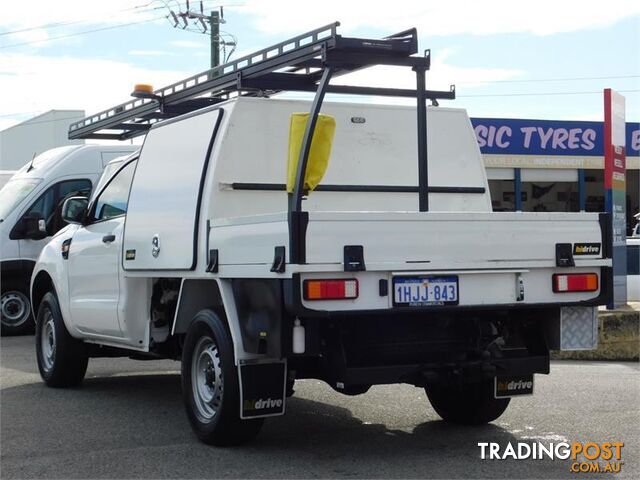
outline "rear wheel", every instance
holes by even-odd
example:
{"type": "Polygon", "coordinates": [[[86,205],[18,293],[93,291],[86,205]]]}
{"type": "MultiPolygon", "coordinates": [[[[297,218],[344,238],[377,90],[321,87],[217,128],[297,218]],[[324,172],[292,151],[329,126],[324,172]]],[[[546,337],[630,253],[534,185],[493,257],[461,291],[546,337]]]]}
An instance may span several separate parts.
{"type": "Polygon", "coordinates": [[[23,290],[17,286],[9,284],[3,287],[0,299],[1,310],[0,311],[0,322],[2,335],[19,335],[33,333],[34,329],[34,323],[28,296],[23,290]]]}
{"type": "Polygon", "coordinates": [[[220,446],[236,445],[250,440],[257,435],[263,423],[263,419],[241,420],[240,415],[240,399],[238,371],[234,362],[232,339],[224,322],[218,314],[211,310],[201,310],[194,318],[185,338],[182,360],[182,388],[186,412],[192,427],[199,439],[205,443],[220,446]]]}
{"type": "Polygon", "coordinates": [[[88,357],[85,346],[82,342],[72,337],[67,330],[62,317],[56,296],[50,291],[43,298],[39,306],[36,324],[36,351],[38,367],[42,378],[47,386],[54,387],[67,387],[79,385],[84,378],[88,363],[88,357]]]}
{"type": "Polygon", "coordinates": [[[510,399],[494,399],[494,387],[493,378],[479,383],[469,384],[459,387],[442,384],[437,384],[426,387],[425,390],[431,404],[440,417],[447,422],[469,425],[478,425],[490,422],[501,416],[509,404],[510,399]]]}

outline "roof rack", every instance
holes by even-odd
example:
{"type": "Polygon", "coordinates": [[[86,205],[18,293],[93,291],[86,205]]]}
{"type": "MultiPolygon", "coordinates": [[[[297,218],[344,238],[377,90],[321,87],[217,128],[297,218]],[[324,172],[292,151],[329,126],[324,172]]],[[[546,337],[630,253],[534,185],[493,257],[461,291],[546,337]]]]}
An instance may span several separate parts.
{"type": "MultiPolygon", "coordinates": [[[[430,60],[429,49],[423,57],[413,56],[417,51],[417,32],[414,28],[380,39],[367,39],[343,37],[336,32],[340,22],[335,22],[230,62],[205,71],[158,90],[144,98],[134,99],[71,124],[69,130],[69,139],[106,139],[125,140],[144,134],[157,121],[170,118],[226,100],[236,95],[255,96],[271,95],[283,91],[299,91],[316,92],[325,67],[332,66],[332,77],[341,75],[374,65],[391,65],[429,68],[430,60]]],[[[416,90],[329,85],[325,88],[327,93],[385,96],[416,97],[416,90]]],[[[455,86],[448,91],[424,91],[427,99],[455,99],[455,86]]]]}
{"type": "MultiPolygon", "coordinates": [[[[455,87],[451,86],[449,91],[434,91],[425,89],[425,74],[430,66],[430,50],[425,50],[424,56],[413,56],[418,52],[417,30],[413,28],[382,39],[347,38],[336,33],[339,22],[331,24],[201,73],[174,84],[92,116],[70,125],[69,138],[128,139],[145,133],[155,122],[189,112],[237,96],[262,96],[285,91],[302,91],[315,92],[301,146],[294,189],[288,197],[289,262],[293,264],[306,263],[306,233],[309,213],[303,210],[304,182],[313,134],[326,93],[406,97],[416,98],[418,185],[418,203],[420,212],[429,211],[429,198],[426,100],[455,99],[455,87]],[[381,88],[341,85],[330,85],[331,78],[374,65],[389,65],[409,67],[416,73],[416,89],[381,88]]],[[[273,271],[281,271],[280,263],[274,262],[273,271]]]]}

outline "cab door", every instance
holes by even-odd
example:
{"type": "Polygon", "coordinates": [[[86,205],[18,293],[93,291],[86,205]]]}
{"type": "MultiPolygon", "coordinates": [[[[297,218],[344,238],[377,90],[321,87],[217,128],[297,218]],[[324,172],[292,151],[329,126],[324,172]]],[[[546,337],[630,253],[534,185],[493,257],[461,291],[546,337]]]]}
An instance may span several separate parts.
{"type": "Polygon", "coordinates": [[[87,223],[74,233],[69,250],[68,259],[68,273],[71,321],[80,331],[94,336],[123,338],[123,333],[118,316],[118,308],[121,268],[122,237],[129,192],[133,175],[135,162],[130,162],[122,167],[96,196],[89,209],[87,223]]]}

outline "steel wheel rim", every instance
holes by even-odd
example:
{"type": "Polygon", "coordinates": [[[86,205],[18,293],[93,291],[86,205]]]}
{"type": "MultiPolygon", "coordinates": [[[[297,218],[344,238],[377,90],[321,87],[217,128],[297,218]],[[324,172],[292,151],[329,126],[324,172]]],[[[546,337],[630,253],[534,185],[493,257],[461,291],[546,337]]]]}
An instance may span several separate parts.
{"type": "Polygon", "coordinates": [[[222,403],[224,385],[219,352],[213,338],[206,336],[199,340],[193,352],[191,368],[191,375],[192,391],[198,417],[200,421],[206,422],[210,422],[218,413],[222,403]]]}
{"type": "Polygon", "coordinates": [[[56,347],[56,338],[55,327],[52,313],[47,309],[43,323],[43,327],[41,330],[40,338],[42,357],[42,361],[45,371],[50,371],[53,367],[55,361],[56,347]]]}
{"type": "Polygon", "coordinates": [[[19,326],[26,322],[30,314],[28,298],[23,293],[16,291],[11,291],[3,294],[1,298],[1,310],[2,314],[1,318],[2,324],[13,327],[19,326]]]}

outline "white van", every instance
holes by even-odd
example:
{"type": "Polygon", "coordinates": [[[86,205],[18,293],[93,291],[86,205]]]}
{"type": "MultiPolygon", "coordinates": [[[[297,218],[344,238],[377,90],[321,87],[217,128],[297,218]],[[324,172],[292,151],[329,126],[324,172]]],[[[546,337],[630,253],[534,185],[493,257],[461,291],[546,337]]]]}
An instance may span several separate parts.
{"type": "Polygon", "coordinates": [[[60,217],[60,207],[63,200],[72,194],[89,194],[106,165],[115,158],[137,150],[136,146],[73,145],[51,149],[36,157],[12,176],[0,191],[0,259],[1,281],[1,314],[0,318],[2,335],[32,332],[34,327],[28,298],[29,282],[35,261],[44,245],[66,224],[60,217]]]}
{"type": "Polygon", "coordinates": [[[11,170],[0,170],[0,189],[9,181],[16,172],[17,171],[11,170]]]}

